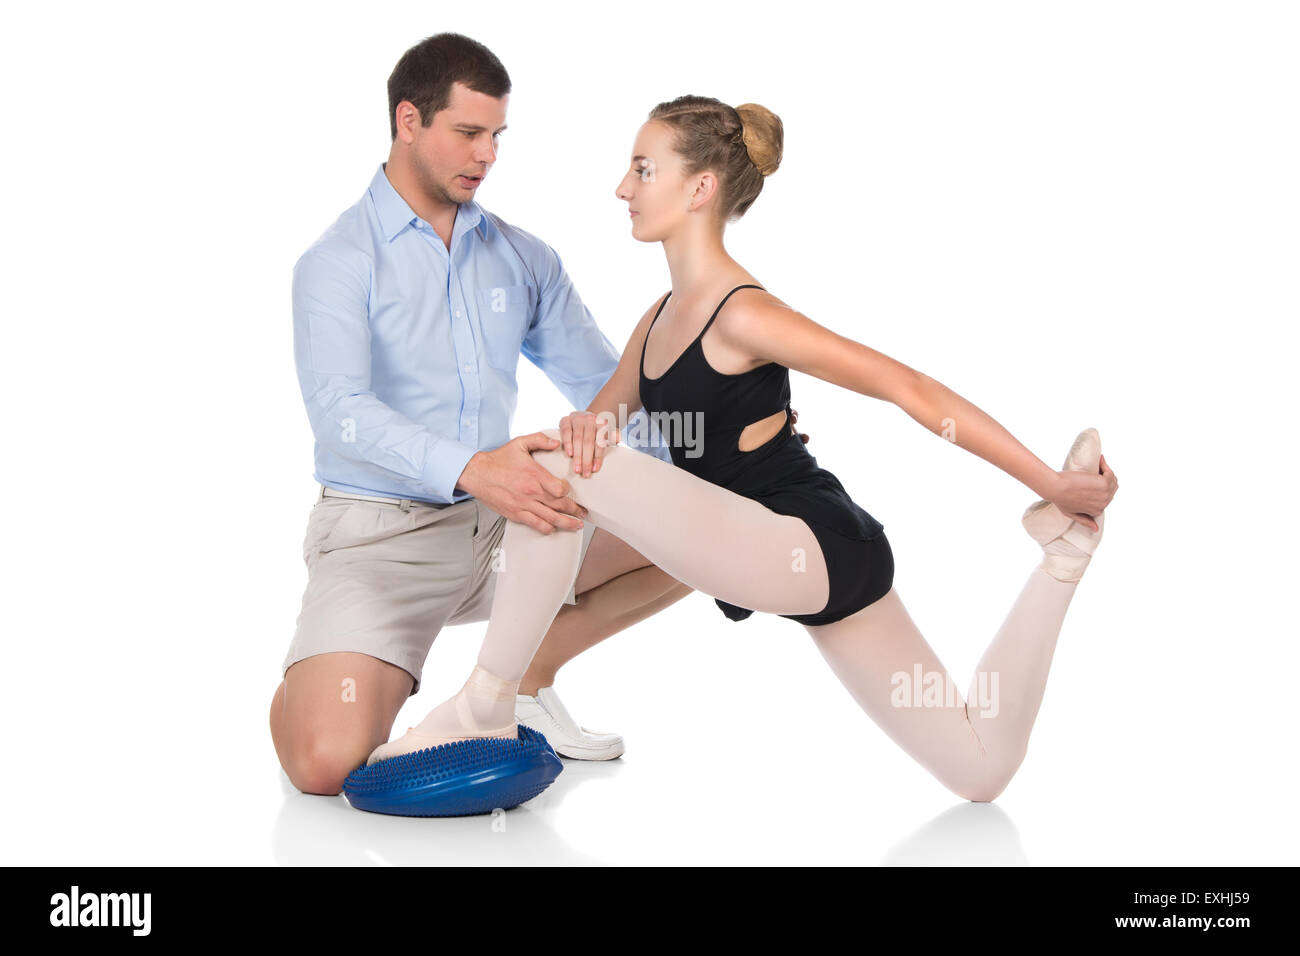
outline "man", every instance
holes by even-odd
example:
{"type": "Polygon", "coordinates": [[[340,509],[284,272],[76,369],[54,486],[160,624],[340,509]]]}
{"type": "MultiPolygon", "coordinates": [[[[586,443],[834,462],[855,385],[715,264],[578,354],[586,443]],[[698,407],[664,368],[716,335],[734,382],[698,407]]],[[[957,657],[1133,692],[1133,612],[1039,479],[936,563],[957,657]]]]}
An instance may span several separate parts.
{"type": "MultiPolygon", "coordinates": [[[[434,637],[444,625],[487,620],[495,588],[494,560],[507,520],[522,521],[542,532],[584,534],[583,558],[571,591],[519,688],[518,719],[543,732],[562,755],[605,760],[623,753],[621,737],[589,733],[570,718],[552,689],[556,670],[581,651],[674,603],[690,591],[630,546],[586,521],[562,482],[532,460],[531,450],[556,446],[543,432],[508,438],[517,398],[516,365],[521,352],[545,372],[577,410],[585,408],[617,367],[619,353],[598,329],[550,246],[477,206],[474,195],[495,160],[511,85],[504,67],[486,47],[462,35],[444,33],[426,39],[404,54],[388,80],[391,149],[365,194],[315,242],[295,265],[293,287],[295,362],[315,441],[315,477],[322,487],[308,524],[303,551],[310,579],[269,717],[273,742],[288,778],[304,793],[338,794],[347,775],[388,738],[399,708],[420,686],[422,666],[434,637]]],[[[667,449],[653,441],[647,451],[671,461],[667,449]]]]}

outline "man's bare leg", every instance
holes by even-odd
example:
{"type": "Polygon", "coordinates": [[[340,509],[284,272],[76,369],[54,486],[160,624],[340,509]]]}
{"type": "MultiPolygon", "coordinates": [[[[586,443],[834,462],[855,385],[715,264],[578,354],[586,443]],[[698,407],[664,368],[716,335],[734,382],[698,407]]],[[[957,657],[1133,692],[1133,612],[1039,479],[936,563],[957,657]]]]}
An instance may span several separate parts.
{"type": "Polygon", "coordinates": [[[270,710],[270,729],[277,755],[291,782],[303,793],[337,795],[348,773],[364,763],[368,754],[389,738],[397,714],[409,697],[414,681],[410,672],[362,652],[328,652],[307,657],[290,666],[275,693],[270,710]]]}
{"type": "Polygon", "coordinates": [[[603,529],[596,528],[575,581],[574,590],[578,600],[576,605],[562,605],[519,686],[518,694],[535,696],[541,687],[553,686],[558,670],[565,664],[604,639],[629,627],[675,603],[693,590],[661,570],[628,544],[603,529]]]}

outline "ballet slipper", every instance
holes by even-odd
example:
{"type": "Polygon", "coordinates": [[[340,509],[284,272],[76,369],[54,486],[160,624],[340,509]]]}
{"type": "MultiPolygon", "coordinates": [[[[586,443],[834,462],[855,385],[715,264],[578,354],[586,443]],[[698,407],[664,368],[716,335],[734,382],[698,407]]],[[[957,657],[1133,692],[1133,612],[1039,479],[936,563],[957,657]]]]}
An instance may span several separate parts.
{"type": "MultiPolygon", "coordinates": [[[[1045,572],[1063,582],[1076,582],[1081,579],[1104,532],[1104,512],[1094,518],[1099,528],[1095,533],[1065,514],[1054,503],[1041,499],[1026,509],[1022,518],[1023,526],[1045,552],[1041,566],[1045,572]]],[[[1095,428],[1088,428],[1078,434],[1068,454],[1062,470],[1098,474],[1101,454],[1099,434],[1095,428]]]]}
{"type": "Polygon", "coordinates": [[[513,719],[497,727],[484,727],[484,724],[512,715],[519,680],[507,681],[477,665],[459,694],[439,705],[416,727],[410,727],[402,737],[379,746],[367,757],[366,766],[381,760],[450,743],[479,738],[518,738],[517,721],[513,719]]]}
{"type": "Polygon", "coordinates": [[[379,746],[367,757],[366,766],[379,761],[404,754],[465,740],[486,737],[514,739],[518,736],[517,723],[513,722],[509,725],[489,732],[476,733],[471,736],[446,736],[425,734],[418,731],[413,727],[409,727],[403,736],[379,746]]]}

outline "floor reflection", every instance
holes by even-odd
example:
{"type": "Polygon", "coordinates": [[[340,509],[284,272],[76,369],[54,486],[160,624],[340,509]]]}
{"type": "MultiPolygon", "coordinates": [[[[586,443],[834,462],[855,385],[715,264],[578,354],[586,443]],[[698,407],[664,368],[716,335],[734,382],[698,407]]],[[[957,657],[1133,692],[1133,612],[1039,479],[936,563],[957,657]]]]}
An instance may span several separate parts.
{"type": "Polygon", "coordinates": [[[277,864],[289,866],[349,866],[358,865],[425,866],[448,865],[608,865],[611,861],[595,858],[570,846],[552,827],[567,797],[588,780],[612,778],[623,769],[619,760],[597,762],[564,760],[564,770],[544,792],[516,808],[493,815],[419,818],[374,813],[353,809],[343,796],[301,794],[281,771],[280,778],[284,799],[271,833],[272,854],[277,864]]]}
{"type": "Polygon", "coordinates": [[[1026,866],[1030,865],[1020,841],[1020,835],[1009,815],[996,803],[964,802],[949,809],[919,828],[889,850],[879,863],[884,866],[1026,866]]]}

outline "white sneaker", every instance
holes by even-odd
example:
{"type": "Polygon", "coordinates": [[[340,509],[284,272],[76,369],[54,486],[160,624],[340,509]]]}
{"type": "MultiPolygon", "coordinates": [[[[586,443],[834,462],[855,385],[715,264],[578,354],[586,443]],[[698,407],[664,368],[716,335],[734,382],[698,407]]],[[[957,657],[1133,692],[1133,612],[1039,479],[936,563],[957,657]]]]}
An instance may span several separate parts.
{"type": "Polygon", "coordinates": [[[565,757],[588,760],[605,760],[617,758],[624,753],[624,742],[622,737],[616,734],[591,731],[576,724],[563,705],[553,687],[539,688],[537,696],[516,695],[516,720],[543,734],[557,753],[565,757]]]}

